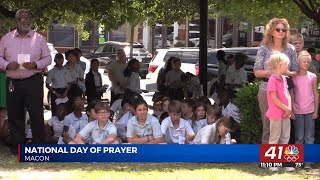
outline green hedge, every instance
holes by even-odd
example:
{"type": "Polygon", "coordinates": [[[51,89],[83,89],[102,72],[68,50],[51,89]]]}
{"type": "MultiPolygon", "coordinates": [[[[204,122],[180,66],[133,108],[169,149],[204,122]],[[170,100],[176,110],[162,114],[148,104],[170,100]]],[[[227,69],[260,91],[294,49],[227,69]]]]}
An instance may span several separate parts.
{"type": "MultiPolygon", "coordinates": [[[[234,104],[238,107],[240,111],[241,123],[241,142],[248,144],[260,144],[262,135],[262,124],[261,115],[258,102],[257,96],[259,88],[260,82],[255,80],[253,83],[250,83],[242,87],[239,92],[236,93],[236,97],[232,100],[234,104]]],[[[315,143],[320,144],[320,120],[319,118],[315,120],[315,143]]],[[[320,83],[320,77],[319,80],[320,83]]]]}
{"type": "Polygon", "coordinates": [[[247,144],[259,144],[261,143],[262,131],[262,123],[260,110],[259,108],[257,96],[260,82],[259,81],[255,81],[252,83],[250,83],[240,88],[240,91],[236,92],[236,96],[237,97],[232,100],[234,104],[238,107],[240,111],[241,125],[241,142],[247,144]]]}

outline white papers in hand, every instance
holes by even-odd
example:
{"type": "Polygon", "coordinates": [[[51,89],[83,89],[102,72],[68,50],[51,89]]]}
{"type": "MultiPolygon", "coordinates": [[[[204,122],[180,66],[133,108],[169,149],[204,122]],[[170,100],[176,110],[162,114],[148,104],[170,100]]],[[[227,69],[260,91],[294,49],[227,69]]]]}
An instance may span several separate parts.
{"type": "Polygon", "coordinates": [[[18,68],[22,69],[26,69],[21,65],[26,62],[30,62],[30,54],[18,54],[18,62],[20,65],[21,66],[18,68]]]}

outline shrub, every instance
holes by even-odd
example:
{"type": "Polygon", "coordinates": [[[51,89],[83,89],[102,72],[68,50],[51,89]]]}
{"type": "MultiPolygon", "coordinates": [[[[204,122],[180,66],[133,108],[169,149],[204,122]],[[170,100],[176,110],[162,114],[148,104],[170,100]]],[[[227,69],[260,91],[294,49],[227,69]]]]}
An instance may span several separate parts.
{"type": "Polygon", "coordinates": [[[258,81],[254,81],[253,83],[249,83],[242,87],[240,89],[236,94],[236,97],[231,101],[239,108],[240,112],[241,124],[241,143],[252,144],[259,144],[261,143],[262,131],[262,124],[261,115],[258,102],[257,96],[259,88],[260,82],[258,81]]]}

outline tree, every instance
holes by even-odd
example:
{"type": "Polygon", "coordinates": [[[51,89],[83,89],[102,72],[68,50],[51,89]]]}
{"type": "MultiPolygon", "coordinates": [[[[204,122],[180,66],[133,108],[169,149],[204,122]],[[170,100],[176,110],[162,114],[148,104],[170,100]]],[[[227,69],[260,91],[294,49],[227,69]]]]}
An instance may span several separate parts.
{"type": "Polygon", "coordinates": [[[300,14],[299,8],[290,0],[275,1],[273,0],[244,0],[240,1],[226,0],[211,0],[215,11],[217,11],[219,15],[223,16],[227,16],[237,20],[246,20],[258,24],[262,23],[264,24],[272,18],[277,17],[282,17],[288,19],[291,25],[297,24],[300,14]]]}
{"type": "Polygon", "coordinates": [[[31,0],[27,1],[13,0],[3,0],[0,3],[0,17],[5,18],[11,18],[13,20],[15,11],[21,8],[30,9],[34,16],[34,24],[36,28],[41,30],[50,28],[52,24],[60,22],[64,24],[73,24],[79,32],[84,38],[88,38],[88,34],[87,30],[89,30],[91,26],[85,26],[89,29],[84,29],[85,25],[88,21],[93,21],[100,22],[105,25],[106,30],[116,29],[126,22],[129,22],[132,26],[147,20],[150,25],[155,25],[157,21],[161,21],[165,24],[170,24],[186,17],[193,17],[198,11],[198,5],[197,1],[191,0],[109,0],[105,1],[93,0],[62,0],[58,1],[52,0],[31,0]]]}
{"type": "Polygon", "coordinates": [[[319,28],[320,28],[320,0],[292,0],[300,9],[306,16],[313,20],[317,23],[319,28]]]}

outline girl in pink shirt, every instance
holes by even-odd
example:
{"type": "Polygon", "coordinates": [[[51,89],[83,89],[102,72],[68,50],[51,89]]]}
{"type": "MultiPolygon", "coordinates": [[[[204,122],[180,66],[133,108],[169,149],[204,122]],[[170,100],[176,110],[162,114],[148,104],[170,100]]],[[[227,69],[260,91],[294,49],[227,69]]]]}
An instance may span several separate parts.
{"type": "Polygon", "coordinates": [[[288,57],[284,54],[277,51],[275,51],[271,56],[269,61],[269,65],[273,72],[268,81],[267,88],[267,93],[268,109],[265,115],[270,119],[270,131],[269,144],[288,144],[290,136],[290,117],[292,113],[291,106],[291,99],[290,95],[288,91],[288,87],[286,79],[283,75],[288,72],[288,65],[289,61],[288,57]]]}
{"type": "Polygon", "coordinates": [[[318,108],[319,100],[317,80],[317,75],[308,71],[312,61],[310,54],[306,51],[302,51],[299,53],[298,60],[300,70],[297,76],[293,78],[294,86],[293,110],[294,116],[291,118],[295,119],[295,144],[314,144],[314,135],[315,123],[314,119],[318,118],[318,108]]]}

